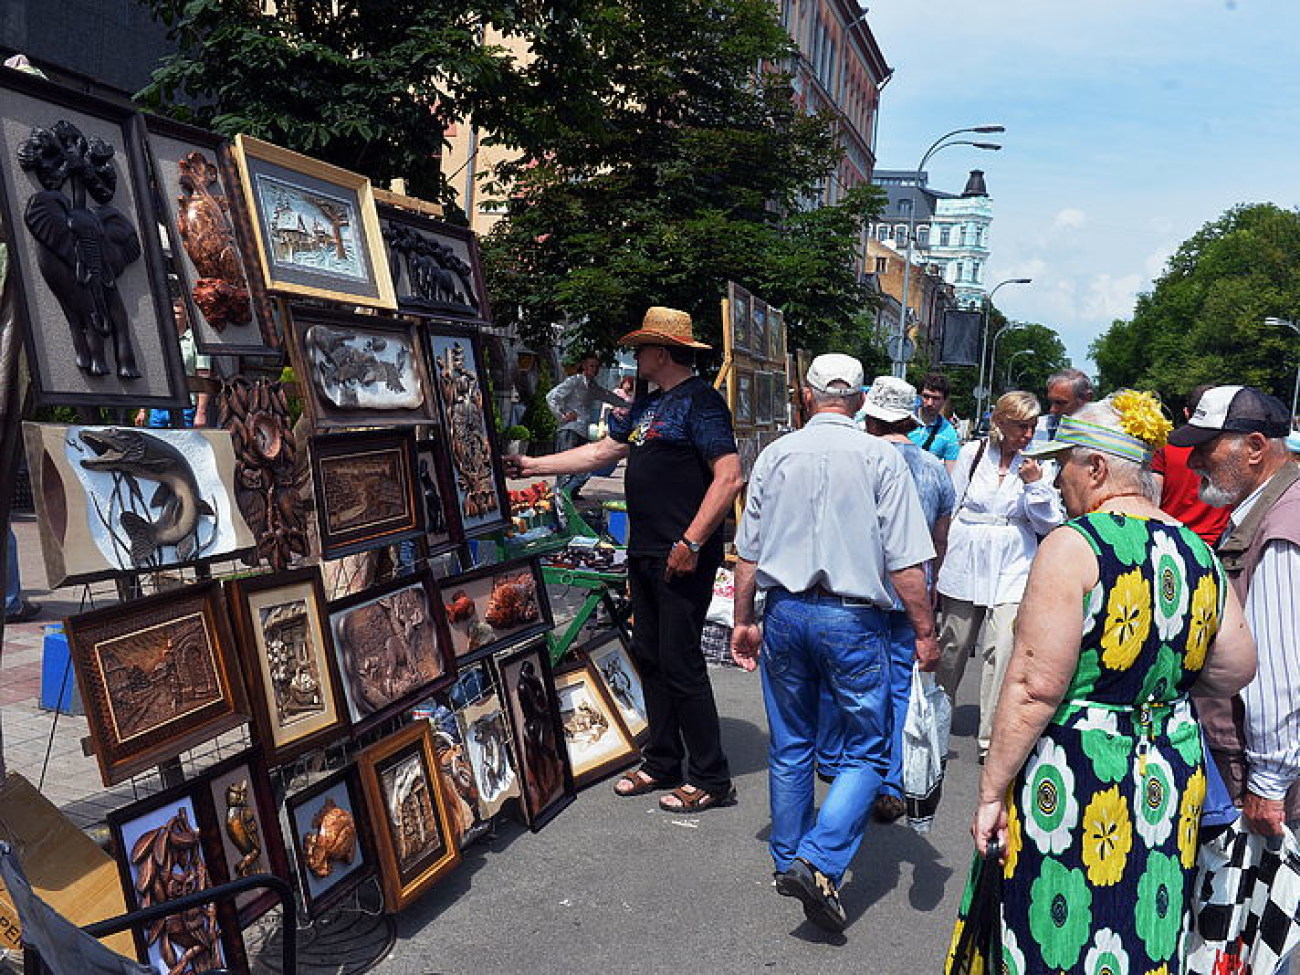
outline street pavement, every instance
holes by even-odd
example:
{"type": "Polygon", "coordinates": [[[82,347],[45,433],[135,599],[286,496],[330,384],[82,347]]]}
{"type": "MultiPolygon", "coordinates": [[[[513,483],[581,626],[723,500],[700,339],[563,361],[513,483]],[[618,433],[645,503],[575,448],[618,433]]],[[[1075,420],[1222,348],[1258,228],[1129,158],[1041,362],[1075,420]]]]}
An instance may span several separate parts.
{"type": "MultiPolygon", "coordinates": [[[[739,795],[738,805],[687,817],[659,812],[655,795],[626,799],[612,794],[612,778],[583,789],[574,803],[536,835],[504,814],[494,834],[469,847],[459,868],[396,918],[397,942],[373,971],[395,975],[697,971],[814,973],[845,965],[875,975],[941,972],[972,849],[967,830],[979,771],[975,762],[976,680],[968,679],[954,716],[954,736],[942,803],[932,832],[922,837],[902,824],[871,825],[841,895],[851,923],[843,936],[830,935],[804,921],[799,902],[775,894],[768,855],[767,734],[758,677],[730,667],[712,667],[724,738],[739,795]]],[[[131,801],[134,791],[129,783],[108,791],[101,786],[94,759],[82,755],[85,718],[42,710],[39,705],[43,624],[80,609],[82,590],[46,590],[34,518],[19,514],[14,521],[26,593],[47,608],[37,622],[7,627],[0,663],[0,718],[6,767],[27,777],[78,825],[86,829],[102,822],[105,812],[131,801]]],[[[302,972],[356,971],[321,951],[308,955],[302,972]]],[[[619,495],[616,479],[597,479],[583,493],[595,500],[619,495]]],[[[320,924],[304,937],[328,943],[320,924]]]]}

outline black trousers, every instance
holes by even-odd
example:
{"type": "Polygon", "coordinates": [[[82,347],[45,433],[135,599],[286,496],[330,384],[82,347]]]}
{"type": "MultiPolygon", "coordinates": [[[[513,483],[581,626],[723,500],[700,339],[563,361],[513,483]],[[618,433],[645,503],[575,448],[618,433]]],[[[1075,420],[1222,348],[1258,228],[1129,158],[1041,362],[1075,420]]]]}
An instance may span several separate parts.
{"type": "Polygon", "coordinates": [[[684,759],[687,782],[714,795],[730,787],[730,770],[722,749],[718,713],[700,642],[715,575],[722,556],[702,552],[695,572],[664,582],[666,556],[633,555],[628,558],[628,577],[634,619],[632,639],[633,653],[641,674],[649,728],[648,738],[643,750],[643,764],[647,774],[661,781],[681,782],[684,759]]]}

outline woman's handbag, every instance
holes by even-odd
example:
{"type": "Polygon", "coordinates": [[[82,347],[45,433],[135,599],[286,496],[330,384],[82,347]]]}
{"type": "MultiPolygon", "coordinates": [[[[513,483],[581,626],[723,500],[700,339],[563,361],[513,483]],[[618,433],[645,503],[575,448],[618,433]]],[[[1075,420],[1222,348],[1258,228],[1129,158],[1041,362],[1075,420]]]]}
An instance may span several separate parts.
{"type": "Polygon", "coordinates": [[[917,833],[925,833],[930,830],[940,800],[951,725],[951,704],[946,694],[936,682],[934,676],[914,666],[908,708],[902,736],[902,768],[904,799],[909,826],[917,833]]]}
{"type": "Polygon", "coordinates": [[[1185,941],[1185,975],[1271,975],[1300,942],[1300,845],[1287,829],[1281,837],[1268,837],[1250,832],[1241,818],[1224,827],[1203,829],[1192,901],[1193,925],[1185,941]]]}
{"type": "Polygon", "coordinates": [[[1003,971],[1001,930],[1002,880],[1001,848],[996,841],[989,844],[985,856],[975,858],[970,882],[972,890],[971,902],[964,921],[959,925],[945,971],[946,975],[989,975],[1003,971]]]}

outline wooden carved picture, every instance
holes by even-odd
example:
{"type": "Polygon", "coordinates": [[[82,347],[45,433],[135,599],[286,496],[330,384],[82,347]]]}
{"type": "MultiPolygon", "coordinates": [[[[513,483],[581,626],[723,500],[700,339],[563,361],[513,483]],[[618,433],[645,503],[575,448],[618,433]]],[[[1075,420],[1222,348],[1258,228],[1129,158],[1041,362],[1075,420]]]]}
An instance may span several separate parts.
{"type": "Polygon", "coordinates": [[[382,203],[378,204],[378,215],[399,308],[419,314],[476,322],[488,322],[490,318],[476,237],[469,229],[440,222],[403,208],[382,203]]]}
{"type": "Polygon", "coordinates": [[[732,349],[736,352],[749,352],[751,347],[751,295],[747,290],[732,282],[728,282],[728,304],[730,324],[732,335],[732,349]]]}
{"type": "Polygon", "coordinates": [[[590,660],[581,654],[575,659],[581,664],[556,675],[555,681],[566,747],[576,786],[580,787],[598,780],[636,760],[639,756],[639,751],[616,706],[606,691],[602,677],[590,660]]]}
{"type": "Polygon", "coordinates": [[[376,867],[370,824],[373,820],[367,809],[354,765],[349,765],[328,775],[302,790],[287,797],[285,803],[301,890],[309,917],[317,917],[375,873],[376,867]]]}
{"type": "Polygon", "coordinates": [[[618,633],[613,633],[589,655],[599,674],[624,723],[635,740],[640,743],[648,733],[648,719],[640,675],[629,649],[618,633]]]}
{"type": "Polygon", "coordinates": [[[281,342],[261,278],[247,215],[226,140],[213,133],[152,114],[135,116],[136,136],[146,144],[168,237],[172,243],[172,264],[185,286],[185,297],[191,311],[190,320],[200,350],[212,354],[279,355],[281,342]]]}
{"type": "Polygon", "coordinates": [[[8,254],[37,402],[92,406],[127,405],[134,407],[179,408],[190,405],[156,222],[151,211],[147,167],[140,143],[130,135],[131,109],[90,97],[17,70],[0,72],[0,195],[10,248],[8,254]]]}
{"type": "Polygon", "coordinates": [[[409,430],[363,431],[319,435],[310,439],[311,462],[322,558],[330,559],[416,537],[423,532],[423,498],[417,495],[415,479],[415,438],[409,430]]]}
{"type": "Polygon", "coordinates": [[[442,332],[430,324],[426,326],[430,350],[432,378],[439,395],[452,463],[452,471],[462,526],[469,536],[503,527],[508,522],[508,509],[505,502],[504,473],[489,422],[486,385],[482,378],[483,363],[480,344],[469,332],[442,332]]]}
{"type": "Polygon", "coordinates": [[[538,563],[530,559],[484,567],[461,575],[442,580],[441,590],[454,653],[458,660],[466,661],[475,659],[549,629],[552,624],[550,608],[538,563]]]}
{"type": "Polygon", "coordinates": [[[505,696],[523,776],[523,795],[526,818],[531,829],[536,832],[574,798],[574,783],[564,742],[564,733],[546,645],[544,641],[535,641],[496,661],[501,686],[505,696]]]}
{"type": "Polygon", "coordinates": [[[208,582],[68,617],[65,627],[103,782],[110,786],[246,722],[248,711],[218,583],[208,582]]]}
{"type": "Polygon", "coordinates": [[[444,431],[438,426],[428,426],[422,429],[424,436],[416,442],[416,471],[417,489],[422,501],[426,540],[431,557],[454,549],[464,538],[460,522],[459,508],[451,482],[450,464],[444,431]]]}
{"type": "Polygon", "coordinates": [[[441,606],[431,574],[427,572],[406,576],[331,604],[330,623],[349,711],[355,732],[359,733],[411,706],[454,679],[456,663],[441,623],[441,606]]]}
{"type": "MultiPolygon", "coordinates": [[[[236,755],[207,770],[201,779],[214,812],[213,832],[219,837],[219,858],[224,868],[223,880],[227,881],[262,873],[270,873],[283,878],[288,876],[288,862],[274,795],[260,751],[256,748],[236,755]]],[[[237,897],[235,902],[241,924],[245,927],[277,902],[274,893],[252,890],[237,897]]]]}

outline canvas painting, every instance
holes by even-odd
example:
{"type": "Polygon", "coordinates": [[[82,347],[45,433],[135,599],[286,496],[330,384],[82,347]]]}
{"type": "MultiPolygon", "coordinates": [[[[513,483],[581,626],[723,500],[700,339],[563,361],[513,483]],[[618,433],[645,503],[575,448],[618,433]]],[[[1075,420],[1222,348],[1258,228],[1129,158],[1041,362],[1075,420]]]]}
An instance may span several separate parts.
{"type": "Polygon", "coordinates": [[[443,333],[430,329],[428,333],[433,379],[440,400],[452,463],[452,470],[461,523],[466,533],[472,535],[501,527],[506,523],[508,515],[504,499],[504,473],[488,421],[486,388],[481,377],[481,348],[468,333],[443,333]]]}
{"type": "Polygon", "coordinates": [[[469,321],[489,321],[490,317],[476,238],[469,229],[440,222],[403,208],[381,202],[378,207],[379,219],[399,307],[407,311],[469,321]]]}
{"type": "Polygon", "coordinates": [[[751,303],[751,333],[749,350],[754,357],[760,360],[765,358],[769,339],[768,334],[768,306],[759,298],[753,297],[751,303]]]}
{"type": "Polygon", "coordinates": [[[755,422],[754,409],[754,375],[747,371],[734,370],[736,389],[736,405],[734,422],[738,426],[750,426],[755,422]]]}
{"type": "Polygon", "coordinates": [[[550,608],[536,562],[525,561],[491,566],[441,581],[444,608],[450,631],[453,650],[458,660],[471,660],[550,628],[550,608]]]}
{"type": "Polygon", "coordinates": [[[749,352],[751,342],[751,297],[748,291],[732,282],[728,282],[728,305],[730,322],[732,333],[732,348],[734,352],[749,352]]]}
{"type": "Polygon", "coordinates": [[[129,427],[69,426],[26,423],[24,433],[46,567],[51,586],[88,581],[132,571],[150,571],[242,554],[254,546],[254,539],[234,499],[233,473],[236,465],[229,432],[210,429],[146,430],[129,427]]]}
{"type": "Polygon", "coordinates": [[[455,661],[440,622],[441,605],[431,575],[408,576],[331,604],[330,621],[350,716],[358,732],[407,707],[454,679],[455,661]]]}

